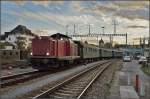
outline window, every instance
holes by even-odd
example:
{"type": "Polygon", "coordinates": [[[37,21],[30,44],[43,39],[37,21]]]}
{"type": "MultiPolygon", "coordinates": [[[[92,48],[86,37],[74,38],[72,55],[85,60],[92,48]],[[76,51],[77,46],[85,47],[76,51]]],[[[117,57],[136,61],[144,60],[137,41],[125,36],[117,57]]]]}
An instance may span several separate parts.
{"type": "Polygon", "coordinates": [[[4,50],[3,55],[6,55],[6,52],[4,50]]]}
{"type": "Polygon", "coordinates": [[[9,39],[8,37],[9,41],[11,40],[10,36],[9,39]]]}
{"type": "Polygon", "coordinates": [[[18,55],[18,52],[16,52],[16,55],[18,55]]]}
{"type": "Polygon", "coordinates": [[[12,52],[10,52],[10,57],[12,54],[12,52]]]}

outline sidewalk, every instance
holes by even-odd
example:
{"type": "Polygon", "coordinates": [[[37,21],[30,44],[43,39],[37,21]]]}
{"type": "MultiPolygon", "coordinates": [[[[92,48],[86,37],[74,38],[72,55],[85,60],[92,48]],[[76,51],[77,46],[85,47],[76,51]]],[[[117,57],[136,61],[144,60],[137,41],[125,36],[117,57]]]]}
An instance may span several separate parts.
{"type": "Polygon", "coordinates": [[[133,86],[131,87],[135,88],[135,83],[136,75],[140,76],[139,77],[139,92],[137,93],[140,99],[150,99],[150,77],[144,74],[142,70],[141,71],[140,66],[137,61],[133,60],[132,62],[124,62],[123,65],[123,69],[122,67],[121,71],[116,72],[114,80],[112,86],[110,90],[110,96],[109,96],[110,98],[108,99],[121,99],[120,92],[120,87],[125,86],[133,86]]]}

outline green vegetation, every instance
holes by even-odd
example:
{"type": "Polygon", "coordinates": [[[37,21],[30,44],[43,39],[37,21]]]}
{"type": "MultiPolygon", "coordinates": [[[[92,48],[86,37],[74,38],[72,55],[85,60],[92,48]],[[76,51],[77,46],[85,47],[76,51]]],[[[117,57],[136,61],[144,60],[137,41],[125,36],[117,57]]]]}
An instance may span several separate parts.
{"type": "Polygon", "coordinates": [[[146,75],[150,76],[150,66],[143,65],[141,68],[145,74],[148,74],[146,75]]]}
{"type": "Polygon", "coordinates": [[[18,47],[18,49],[23,50],[27,49],[26,48],[26,42],[27,42],[25,37],[17,37],[17,39],[16,43],[18,47]]]}
{"type": "Polygon", "coordinates": [[[111,48],[112,46],[112,44],[107,42],[107,43],[104,44],[104,47],[107,48],[111,48]]]}
{"type": "Polygon", "coordinates": [[[4,49],[5,48],[5,44],[0,42],[0,49],[4,49]]]}
{"type": "Polygon", "coordinates": [[[6,46],[13,46],[14,48],[13,44],[12,44],[8,42],[0,42],[0,49],[5,49],[6,46]]]}

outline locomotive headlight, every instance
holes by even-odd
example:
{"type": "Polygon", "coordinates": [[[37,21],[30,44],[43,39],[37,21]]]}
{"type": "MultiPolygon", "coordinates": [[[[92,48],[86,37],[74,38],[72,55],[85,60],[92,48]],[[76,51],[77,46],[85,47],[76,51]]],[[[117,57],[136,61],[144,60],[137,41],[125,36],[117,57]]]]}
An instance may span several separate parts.
{"type": "Polygon", "coordinates": [[[30,54],[31,55],[33,55],[32,51],[30,54]]]}
{"type": "Polygon", "coordinates": [[[48,56],[49,54],[47,51],[46,55],[48,56]]]}

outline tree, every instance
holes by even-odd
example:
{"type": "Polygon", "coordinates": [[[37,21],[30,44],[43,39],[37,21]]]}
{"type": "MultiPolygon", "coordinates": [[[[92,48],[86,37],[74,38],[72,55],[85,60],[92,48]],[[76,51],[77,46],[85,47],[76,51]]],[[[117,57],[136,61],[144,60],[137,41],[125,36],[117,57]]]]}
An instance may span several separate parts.
{"type": "Polygon", "coordinates": [[[18,49],[22,50],[26,50],[26,46],[27,46],[26,42],[27,42],[25,37],[17,37],[17,41],[16,42],[18,49]]]}
{"type": "Polygon", "coordinates": [[[115,44],[114,47],[114,48],[119,49],[119,44],[115,44]]]}
{"type": "Polygon", "coordinates": [[[0,49],[5,49],[7,45],[8,46],[12,46],[13,50],[15,47],[15,46],[9,42],[0,42],[0,49]]]}
{"type": "Polygon", "coordinates": [[[112,44],[107,42],[107,43],[104,44],[104,47],[107,48],[111,48],[112,46],[112,44]]]}
{"type": "Polygon", "coordinates": [[[16,40],[17,48],[20,49],[20,58],[22,59],[26,59],[28,56],[27,45],[26,41],[27,43],[27,41],[25,37],[17,37],[17,42],[16,40]]]}
{"type": "Polygon", "coordinates": [[[5,44],[0,42],[0,49],[4,49],[5,48],[5,44]]]}

